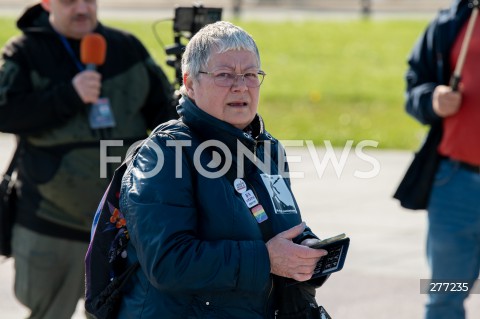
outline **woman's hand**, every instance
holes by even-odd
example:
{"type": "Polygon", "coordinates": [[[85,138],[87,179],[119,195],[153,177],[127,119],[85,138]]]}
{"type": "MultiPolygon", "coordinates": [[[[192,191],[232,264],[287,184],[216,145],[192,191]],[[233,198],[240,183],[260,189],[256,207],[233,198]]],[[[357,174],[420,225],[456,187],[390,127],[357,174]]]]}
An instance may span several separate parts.
{"type": "Polygon", "coordinates": [[[271,273],[284,277],[291,278],[300,281],[305,281],[311,278],[316,265],[320,258],[327,254],[326,250],[318,249],[313,249],[303,245],[299,245],[292,242],[292,239],[301,234],[305,228],[305,224],[303,221],[302,223],[285,231],[278,234],[266,243],[267,248],[271,265],[271,273]]]}

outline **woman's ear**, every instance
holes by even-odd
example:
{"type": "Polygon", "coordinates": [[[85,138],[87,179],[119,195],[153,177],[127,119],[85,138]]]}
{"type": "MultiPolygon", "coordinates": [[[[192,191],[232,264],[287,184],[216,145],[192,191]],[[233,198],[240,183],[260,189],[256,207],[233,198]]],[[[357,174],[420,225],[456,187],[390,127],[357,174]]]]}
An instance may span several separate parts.
{"type": "Polygon", "coordinates": [[[42,0],[41,3],[42,6],[44,10],[48,11],[49,13],[50,11],[50,0],[42,0]]]}
{"type": "Polygon", "coordinates": [[[183,76],[183,82],[187,92],[188,96],[192,99],[194,99],[194,94],[193,81],[187,72],[183,76]]]}

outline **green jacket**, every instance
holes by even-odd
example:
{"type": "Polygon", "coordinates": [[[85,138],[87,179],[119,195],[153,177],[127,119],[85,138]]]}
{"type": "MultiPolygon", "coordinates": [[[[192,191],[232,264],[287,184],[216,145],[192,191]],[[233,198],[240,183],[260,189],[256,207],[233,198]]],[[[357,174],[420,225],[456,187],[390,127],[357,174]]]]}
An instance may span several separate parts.
{"type": "MultiPolygon", "coordinates": [[[[96,69],[102,76],[101,96],[109,99],[116,123],[116,127],[105,129],[91,129],[88,120],[89,105],[83,103],[72,85],[72,79],[81,70],[78,64],[80,41],[67,38],[67,46],[48,22],[48,13],[38,4],[26,10],[16,24],[23,34],[9,41],[3,50],[0,65],[0,131],[17,134],[22,141],[22,153],[19,165],[19,182],[18,223],[38,232],[53,236],[88,241],[93,215],[110,179],[101,177],[101,155],[100,140],[121,140],[124,147],[108,147],[107,156],[124,156],[131,143],[147,137],[147,131],[162,122],[176,117],[173,101],[173,90],[164,73],[154,62],[140,41],[131,34],[104,26],[99,24],[95,31],[105,37],[107,43],[106,62],[96,69]],[[73,50],[75,57],[68,53],[68,46],[73,50]]],[[[107,172],[112,173],[116,162],[107,167],[107,172]]]]}

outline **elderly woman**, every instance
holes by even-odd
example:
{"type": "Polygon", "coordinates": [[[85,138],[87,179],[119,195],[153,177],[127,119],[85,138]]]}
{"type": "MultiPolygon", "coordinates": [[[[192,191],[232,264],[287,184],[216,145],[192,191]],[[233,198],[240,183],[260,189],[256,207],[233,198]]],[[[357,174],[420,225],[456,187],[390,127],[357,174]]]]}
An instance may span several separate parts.
{"type": "MultiPolygon", "coordinates": [[[[119,318],[273,318],[284,314],[278,310],[284,303],[281,295],[288,291],[316,309],[314,291],[326,278],[311,279],[316,264],[327,251],[310,248],[306,245],[317,238],[303,223],[286,176],[287,166],[284,160],[284,151],[279,142],[266,132],[263,121],[257,113],[260,87],[265,75],[260,66],[260,59],[256,43],[244,30],[227,22],[218,22],[202,28],[188,43],[182,59],[183,86],[181,92],[183,96],[177,109],[181,119],[160,125],[145,142],[123,177],[120,200],[120,207],[125,216],[130,234],[128,253],[129,262],[139,261],[141,270],[133,277],[130,290],[123,298],[119,318]],[[292,286],[285,286],[286,277],[300,282],[292,286]]],[[[310,318],[310,312],[293,305],[290,312],[303,311],[303,318],[310,318]]]]}

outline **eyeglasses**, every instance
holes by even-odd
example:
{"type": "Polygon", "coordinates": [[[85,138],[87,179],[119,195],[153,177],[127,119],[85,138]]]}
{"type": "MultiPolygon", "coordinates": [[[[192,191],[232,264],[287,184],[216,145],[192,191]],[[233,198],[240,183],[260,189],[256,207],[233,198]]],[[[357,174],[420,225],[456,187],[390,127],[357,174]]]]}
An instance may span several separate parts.
{"type": "Polygon", "coordinates": [[[231,72],[219,71],[215,72],[211,72],[199,71],[200,74],[206,74],[212,77],[215,84],[221,87],[232,87],[238,77],[241,77],[247,87],[252,88],[259,87],[262,83],[266,74],[266,73],[260,70],[257,72],[249,72],[242,74],[238,74],[231,72]]]}

